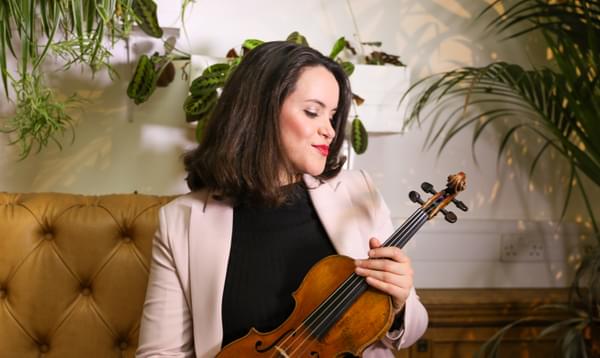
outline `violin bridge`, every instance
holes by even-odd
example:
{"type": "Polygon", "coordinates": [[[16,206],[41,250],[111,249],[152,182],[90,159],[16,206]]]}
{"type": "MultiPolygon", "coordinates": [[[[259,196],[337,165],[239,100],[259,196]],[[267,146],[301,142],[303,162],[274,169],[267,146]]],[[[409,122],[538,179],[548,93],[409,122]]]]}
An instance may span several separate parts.
{"type": "Polygon", "coordinates": [[[280,347],[276,345],[275,344],[275,348],[282,357],[286,358],[290,358],[289,356],[285,351],[285,350],[280,347]]]}

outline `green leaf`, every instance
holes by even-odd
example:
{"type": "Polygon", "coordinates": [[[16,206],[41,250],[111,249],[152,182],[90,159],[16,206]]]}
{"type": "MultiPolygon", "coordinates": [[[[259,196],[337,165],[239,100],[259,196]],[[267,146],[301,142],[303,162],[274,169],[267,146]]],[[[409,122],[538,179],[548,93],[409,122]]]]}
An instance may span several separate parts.
{"type": "Polygon", "coordinates": [[[346,41],[345,37],[340,37],[335,43],[329,55],[329,58],[334,59],[337,57],[340,52],[344,49],[346,45],[346,41]]]}
{"type": "Polygon", "coordinates": [[[10,30],[7,25],[8,13],[5,5],[0,5],[0,74],[2,78],[3,86],[5,90],[5,94],[7,99],[9,98],[8,85],[7,61],[7,54],[6,52],[7,42],[11,43],[9,35],[10,30]]]}
{"type": "Polygon", "coordinates": [[[157,8],[156,3],[152,0],[133,0],[132,7],[137,19],[138,24],[143,31],[147,34],[153,37],[159,38],[163,36],[163,31],[158,22],[157,15],[157,8]]]}
{"type": "Polygon", "coordinates": [[[351,76],[354,71],[355,67],[351,62],[345,61],[341,63],[341,66],[344,71],[348,77],[351,76]]]}
{"type": "Polygon", "coordinates": [[[216,105],[218,99],[218,95],[216,90],[212,90],[214,91],[198,96],[191,95],[186,98],[183,106],[184,112],[189,115],[188,122],[199,120],[202,116],[209,113],[213,110],[216,105]]]}
{"type": "Polygon", "coordinates": [[[354,150],[358,155],[363,154],[367,150],[368,144],[368,135],[366,130],[359,117],[355,116],[351,124],[351,140],[352,146],[354,150]]]}
{"type": "Polygon", "coordinates": [[[260,45],[264,43],[262,40],[256,39],[246,39],[243,43],[241,47],[247,51],[249,51],[260,45]]]}
{"type": "Polygon", "coordinates": [[[309,46],[307,41],[305,37],[298,32],[296,31],[294,31],[287,36],[286,41],[298,44],[300,45],[309,46]]]}

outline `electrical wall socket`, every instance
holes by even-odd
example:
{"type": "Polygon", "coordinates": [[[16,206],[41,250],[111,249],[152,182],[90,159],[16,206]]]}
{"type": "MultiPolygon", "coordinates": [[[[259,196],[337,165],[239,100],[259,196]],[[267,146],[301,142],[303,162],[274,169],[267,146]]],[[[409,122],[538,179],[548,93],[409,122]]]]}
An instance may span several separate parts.
{"type": "Polygon", "coordinates": [[[545,255],[545,247],[543,237],[537,233],[525,232],[524,233],[504,234],[501,237],[501,250],[500,257],[501,261],[516,262],[535,262],[544,261],[545,255]]]}

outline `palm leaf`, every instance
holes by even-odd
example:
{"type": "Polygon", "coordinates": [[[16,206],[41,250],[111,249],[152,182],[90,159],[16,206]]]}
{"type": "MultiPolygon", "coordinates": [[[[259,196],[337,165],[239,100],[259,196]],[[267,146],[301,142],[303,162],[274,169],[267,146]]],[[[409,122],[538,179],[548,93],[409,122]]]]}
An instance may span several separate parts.
{"type": "MultiPolygon", "coordinates": [[[[582,128],[581,124],[572,114],[571,107],[562,105],[574,95],[564,90],[566,81],[563,75],[549,69],[533,70],[526,70],[517,65],[500,62],[481,68],[465,68],[449,72],[438,78],[431,80],[432,84],[423,90],[411,112],[408,123],[417,120],[427,105],[444,97],[458,97],[468,95],[478,98],[465,105],[478,105],[484,108],[491,106],[498,108],[510,106],[538,127],[537,133],[543,134],[552,142],[562,143],[562,152],[571,160],[591,179],[600,185],[600,161],[592,142],[590,132],[595,132],[595,126],[590,129],[582,128]],[[578,143],[584,143],[586,149],[581,149],[578,143]],[[575,140],[571,139],[575,135],[575,140]]],[[[463,129],[467,126],[459,124],[465,117],[456,115],[464,112],[464,107],[456,106],[446,121],[454,122],[450,125],[444,124],[442,130],[447,130],[441,148],[454,136],[458,133],[457,128],[463,129]]],[[[440,130],[432,137],[427,137],[428,142],[439,140],[440,130]]],[[[530,125],[517,125],[519,127],[507,130],[512,134],[517,128],[534,128],[530,125]]],[[[504,137],[501,150],[508,144],[509,137],[504,137]]],[[[514,117],[514,121],[523,120],[514,117]]],[[[600,132],[595,138],[600,137],[600,132]]]]}
{"type": "MultiPolygon", "coordinates": [[[[600,0],[566,0],[562,1],[518,0],[488,24],[488,30],[501,34],[510,39],[537,31],[541,33],[553,55],[554,62],[551,68],[525,69],[516,65],[500,62],[477,68],[465,67],[423,79],[411,86],[401,100],[405,100],[409,94],[419,91],[406,124],[420,123],[436,114],[428,131],[425,143],[431,147],[435,141],[441,150],[459,133],[470,127],[474,128],[472,142],[473,155],[475,158],[475,144],[485,130],[500,130],[498,158],[505,152],[517,132],[527,130],[542,139],[540,147],[536,150],[529,168],[530,181],[541,158],[552,148],[569,162],[570,176],[561,215],[563,219],[576,182],[590,217],[596,240],[600,243],[600,229],[595,219],[592,207],[581,177],[582,173],[600,187],[600,27],[600,0]],[[477,114],[473,115],[469,108],[475,108],[477,114]],[[437,111],[431,111],[429,106],[436,106],[437,111]],[[444,119],[438,114],[444,109],[444,119]]],[[[583,330],[593,321],[598,321],[598,295],[600,291],[600,248],[595,248],[593,252],[585,257],[572,284],[572,302],[577,302],[584,309],[575,309],[573,305],[564,306],[571,318],[551,325],[542,332],[541,336],[561,331],[558,347],[563,357],[586,357],[586,351],[583,330]]],[[[524,318],[503,328],[482,347],[480,354],[495,356],[501,340],[507,330],[528,319],[524,318]]],[[[479,16],[492,11],[502,1],[496,0],[487,6],[479,16]]]]}

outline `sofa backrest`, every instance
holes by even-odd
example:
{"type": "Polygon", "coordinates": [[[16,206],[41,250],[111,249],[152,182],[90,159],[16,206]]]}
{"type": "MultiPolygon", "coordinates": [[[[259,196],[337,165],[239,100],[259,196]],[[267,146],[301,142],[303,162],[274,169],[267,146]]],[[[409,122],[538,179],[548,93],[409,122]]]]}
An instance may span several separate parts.
{"type": "Polygon", "coordinates": [[[147,282],[153,236],[157,226],[157,210],[173,198],[132,194],[95,196],[48,193],[24,194],[0,193],[0,357],[133,357],[137,346],[140,320],[147,282]]]}

